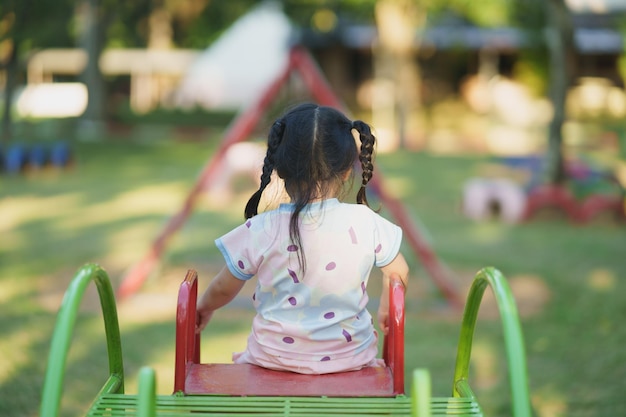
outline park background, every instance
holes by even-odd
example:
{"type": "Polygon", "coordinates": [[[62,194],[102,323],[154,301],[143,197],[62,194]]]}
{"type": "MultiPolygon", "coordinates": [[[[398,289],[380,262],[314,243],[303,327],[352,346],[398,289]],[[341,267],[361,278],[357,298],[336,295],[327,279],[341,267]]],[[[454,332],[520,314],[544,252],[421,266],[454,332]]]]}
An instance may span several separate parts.
{"type": "MultiPolygon", "coordinates": [[[[562,210],[547,208],[524,220],[507,221],[493,213],[486,218],[469,219],[461,196],[470,178],[505,178],[525,188],[538,174],[540,182],[564,184],[581,200],[594,193],[623,196],[623,163],[626,146],[624,78],[624,8],[619,1],[484,1],[481,8],[464,1],[294,1],[282,1],[282,14],[298,30],[295,38],[312,54],[330,85],[353,115],[373,124],[380,142],[376,166],[386,190],[403,203],[419,233],[428,240],[460,294],[466,291],[476,270],[492,264],[509,277],[522,317],[533,406],[537,416],[616,416],[625,413],[626,335],[620,323],[625,313],[626,234],[619,214],[606,211],[583,223],[571,220],[562,210]],[[502,163],[510,157],[545,156],[545,168],[538,173],[502,163]]],[[[0,4],[0,79],[3,85],[2,170],[0,177],[0,415],[36,416],[54,321],[63,293],[75,271],[86,262],[97,262],[110,273],[115,288],[146,252],[169,218],[177,212],[237,115],[257,97],[249,84],[237,102],[235,86],[219,72],[228,60],[249,79],[267,69],[261,88],[275,75],[265,62],[283,58],[288,45],[265,44],[261,55],[248,49],[250,38],[223,56],[213,50],[251,11],[276,10],[278,5],[251,1],[142,1],[130,3],[87,0],[83,1],[7,1],[0,4]],[[198,95],[177,94],[202,56],[216,66],[201,73],[198,95]],[[68,150],[58,165],[49,157],[54,148],[68,150]],[[225,85],[232,86],[212,102],[200,101],[225,85]]],[[[141,365],[156,367],[159,392],[170,393],[173,381],[174,315],[177,287],[188,268],[196,269],[205,285],[222,262],[212,240],[241,222],[244,204],[254,187],[254,180],[238,175],[223,194],[202,193],[189,219],[170,242],[160,262],[139,291],[118,305],[129,393],[141,365]]],[[[452,308],[410,247],[405,247],[413,275],[407,301],[407,369],[426,367],[432,372],[435,396],[450,394],[461,312],[452,308]]],[[[86,409],[107,373],[104,339],[96,293],[87,294],[68,365],[62,415],[79,415],[86,409]]],[[[510,416],[510,399],[500,326],[490,298],[486,298],[474,346],[472,369],[473,385],[488,415],[510,416]]],[[[216,315],[204,338],[203,361],[230,361],[230,353],[243,348],[252,314],[246,297],[252,289],[247,286],[242,297],[216,315]]],[[[266,109],[250,139],[262,139],[271,120],[289,105],[312,97],[294,77],[266,109]]],[[[375,273],[371,280],[371,295],[379,291],[375,273]]]]}

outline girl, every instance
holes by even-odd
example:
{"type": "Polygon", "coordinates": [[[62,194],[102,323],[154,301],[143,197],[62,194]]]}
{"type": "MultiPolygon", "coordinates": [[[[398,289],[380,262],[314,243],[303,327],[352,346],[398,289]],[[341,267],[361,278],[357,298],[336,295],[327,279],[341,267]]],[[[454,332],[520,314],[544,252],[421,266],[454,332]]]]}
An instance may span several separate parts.
{"type": "Polygon", "coordinates": [[[379,325],[383,332],[388,332],[388,285],[390,275],[396,274],[406,286],[408,267],[400,251],[402,230],[368,208],[365,189],[373,173],[372,157],[375,141],[369,126],[361,121],[351,121],[336,109],[304,103],[294,108],[276,121],[270,129],[260,186],[247,203],[245,210],[246,222],[215,241],[227,262],[200,298],[197,307],[197,332],[205,328],[215,310],[230,302],[249,279],[256,275],[258,281],[253,298],[256,313],[245,352],[233,354],[234,363],[249,363],[268,368],[311,374],[332,373],[383,365],[377,357],[377,337],[372,318],[366,307],[368,300],[366,288],[373,264],[381,269],[384,279],[378,315],[379,325]],[[280,205],[277,209],[258,214],[259,201],[274,172],[283,180],[291,203],[280,205]],[[356,197],[357,204],[341,203],[338,198],[357,158],[362,166],[362,183],[356,197]],[[352,131],[358,132],[361,145],[359,153],[352,131]]]}

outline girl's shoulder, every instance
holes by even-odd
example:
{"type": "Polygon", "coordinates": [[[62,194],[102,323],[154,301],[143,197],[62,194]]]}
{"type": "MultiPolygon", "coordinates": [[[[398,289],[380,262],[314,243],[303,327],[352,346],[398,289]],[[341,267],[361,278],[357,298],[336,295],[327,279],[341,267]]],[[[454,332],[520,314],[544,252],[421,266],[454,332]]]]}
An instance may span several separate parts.
{"type": "Polygon", "coordinates": [[[348,216],[360,218],[365,218],[369,219],[381,216],[369,207],[363,204],[341,202],[338,204],[338,208],[342,213],[343,215],[348,216]]]}
{"type": "Polygon", "coordinates": [[[290,212],[282,207],[273,209],[259,213],[251,218],[246,220],[244,224],[248,227],[263,227],[261,228],[269,227],[278,222],[281,217],[286,217],[290,212]]]}
{"type": "Polygon", "coordinates": [[[377,213],[369,207],[363,204],[351,203],[345,202],[341,202],[338,204],[343,210],[347,211],[351,211],[355,213],[360,213],[373,214],[377,215],[377,213]]]}
{"type": "Polygon", "coordinates": [[[349,203],[340,203],[340,206],[344,212],[342,216],[354,222],[355,221],[373,225],[376,227],[398,227],[395,223],[386,218],[371,208],[363,204],[349,203]]]}

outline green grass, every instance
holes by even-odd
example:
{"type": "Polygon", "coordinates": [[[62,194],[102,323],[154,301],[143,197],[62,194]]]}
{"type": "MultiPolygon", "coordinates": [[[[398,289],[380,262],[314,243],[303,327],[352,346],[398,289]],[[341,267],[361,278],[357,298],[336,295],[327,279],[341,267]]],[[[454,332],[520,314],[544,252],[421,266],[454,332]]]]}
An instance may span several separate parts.
{"type": "MultiPolygon", "coordinates": [[[[507,225],[496,222],[474,223],[460,215],[460,196],[464,180],[477,173],[486,158],[471,156],[436,156],[423,153],[400,152],[377,157],[377,165],[390,192],[402,199],[412,217],[450,272],[455,284],[465,291],[474,273],[483,266],[496,266],[511,280],[522,312],[532,398],[538,416],[592,416],[625,415],[626,403],[623,393],[626,386],[626,328],[621,324],[626,314],[626,235],[624,225],[605,218],[584,226],[572,225],[560,216],[544,214],[534,221],[519,225],[507,225]]],[[[63,293],[76,269],[86,262],[100,262],[117,286],[127,270],[145,254],[169,217],[178,210],[214,148],[217,137],[210,141],[142,143],[113,141],[76,144],[76,164],[69,170],[58,172],[49,169],[16,177],[0,176],[0,372],[0,416],[33,416],[38,414],[39,398],[55,316],[63,293]]],[[[120,304],[121,331],[129,393],[134,392],[137,370],[145,364],[157,368],[159,392],[170,393],[173,381],[174,319],[175,291],[187,268],[197,268],[204,286],[221,261],[212,240],[239,223],[246,193],[219,204],[201,197],[192,216],[170,242],[162,262],[137,296],[120,304]]],[[[435,395],[449,395],[461,314],[450,309],[408,246],[403,249],[412,269],[406,328],[406,368],[427,367],[431,371],[435,395]]],[[[62,415],[78,415],[88,406],[107,372],[105,348],[96,295],[87,293],[68,364],[62,415]]],[[[480,317],[474,347],[472,383],[489,416],[511,415],[500,322],[491,313],[480,317]]],[[[244,300],[217,313],[204,338],[204,360],[226,361],[230,353],[243,347],[251,316],[244,300]]],[[[247,192],[247,183],[242,181],[237,187],[247,192]]],[[[378,289],[374,276],[372,293],[378,289]]]]}

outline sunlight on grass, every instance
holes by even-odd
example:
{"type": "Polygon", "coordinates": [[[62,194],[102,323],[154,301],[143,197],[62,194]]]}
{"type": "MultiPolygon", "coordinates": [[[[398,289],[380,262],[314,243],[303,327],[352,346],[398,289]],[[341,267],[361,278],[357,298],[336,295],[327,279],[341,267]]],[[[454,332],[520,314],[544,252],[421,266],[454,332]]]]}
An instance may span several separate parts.
{"type": "MultiPolygon", "coordinates": [[[[0,304],[9,302],[13,299],[24,293],[28,290],[16,280],[4,280],[2,284],[2,291],[0,291],[0,304]]],[[[0,342],[2,342],[1,338],[0,342]]]]}
{"type": "Polygon", "coordinates": [[[210,363],[232,363],[232,354],[235,352],[239,352],[245,350],[249,333],[249,330],[245,330],[234,333],[230,333],[217,336],[213,335],[207,338],[203,339],[204,344],[202,350],[202,361],[210,363]]]}
{"type": "MultiPolygon", "coordinates": [[[[154,358],[155,360],[150,363],[146,363],[145,366],[149,366],[155,370],[156,376],[156,394],[168,395],[173,393],[174,383],[174,362],[175,354],[174,349],[170,351],[164,352],[160,355],[154,358]]],[[[139,372],[133,372],[126,380],[125,386],[127,392],[133,393],[138,392],[138,380],[139,372]]]]}
{"type": "Polygon", "coordinates": [[[4,360],[0,361],[0,384],[4,384],[16,377],[15,371],[27,365],[32,361],[31,354],[31,347],[40,335],[31,328],[22,328],[17,331],[8,334],[5,332],[0,339],[0,354],[4,358],[11,358],[11,360],[4,360]]]}
{"type": "Polygon", "coordinates": [[[73,230],[77,230],[101,223],[106,223],[126,219],[132,216],[143,216],[151,214],[166,215],[176,211],[181,204],[186,188],[184,182],[172,183],[146,186],[122,193],[109,201],[85,207],[77,217],[73,216],[57,224],[58,228],[73,230]]]}
{"type": "Polygon", "coordinates": [[[389,193],[395,198],[401,199],[410,196],[413,191],[414,184],[412,184],[411,178],[405,177],[393,177],[395,178],[388,177],[390,178],[385,178],[382,184],[389,193]]]}
{"type": "MultiPolygon", "coordinates": [[[[525,318],[537,315],[542,313],[552,300],[552,291],[541,276],[529,274],[521,274],[508,276],[508,282],[513,296],[515,300],[517,309],[520,317],[525,318]]],[[[497,320],[500,316],[499,310],[492,290],[489,286],[486,290],[483,297],[479,313],[479,318],[486,319],[497,320]]]]}
{"type": "MultiPolygon", "coordinates": [[[[149,357],[143,356],[141,362],[132,364],[133,370],[126,372],[125,379],[125,391],[132,393],[138,392],[138,371],[141,367],[148,366],[153,368],[156,373],[156,382],[157,394],[170,394],[173,392],[175,353],[175,345],[174,340],[164,340],[156,352],[151,353],[149,357]]],[[[128,328],[125,328],[121,331],[126,335],[128,328]]],[[[125,361],[127,369],[130,361],[125,361]]]]}
{"type": "Polygon", "coordinates": [[[4,199],[1,205],[2,216],[0,216],[0,232],[8,231],[19,227],[30,221],[41,221],[53,218],[57,216],[65,215],[68,207],[73,207],[78,206],[81,198],[80,193],[73,193],[69,194],[48,197],[29,195],[21,197],[11,197],[4,199]]]}
{"type": "MultiPolygon", "coordinates": [[[[27,249],[30,242],[24,234],[11,230],[0,230],[2,237],[0,240],[0,251],[8,252],[12,250],[16,250],[27,249]]],[[[3,296],[3,294],[0,294],[0,300],[3,296]]]]}
{"type": "Polygon", "coordinates": [[[611,291],[615,288],[616,284],[616,275],[612,270],[603,268],[599,268],[591,271],[587,279],[587,285],[592,289],[598,292],[607,292],[611,291]]]}
{"type": "Polygon", "coordinates": [[[110,248],[105,261],[108,267],[125,268],[132,265],[140,259],[148,249],[152,239],[156,236],[160,226],[154,222],[142,222],[127,227],[115,233],[111,233],[106,237],[108,247],[110,248]]]}
{"type": "MultiPolygon", "coordinates": [[[[242,192],[220,199],[214,194],[206,193],[200,194],[196,211],[207,211],[207,210],[219,212],[235,223],[243,222],[244,217],[243,216],[244,209],[252,193],[242,192]]],[[[260,203],[259,206],[259,212],[265,211],[265,206],[260,203]]]]}
{"type": "Polygon", "coordinates": [[[499,382],[499,376],[497,360],[498,355],[494,347],[484,341],[474,340],[472,350],[471,362],[473,374],[473,378],[476,388],[485,390],[493,387],[499,382]]]}
{"type": "Polygon", "coordinates": [[[501,224],[496,222],[481,222],[473,224],[471,230],[470,237],[475,241],[479,243],[488,244],[500,241],[504,238],[506,234],[507,228],[501,224]]]}
{"type": "Polygon", "coordinates": [[[567,415],[567,401],[563,394],[558,390],[557,390],[552,387],[544,387],[540,389],[532,396],[531,401],[538,417],[563,417],[567,415]]]}

